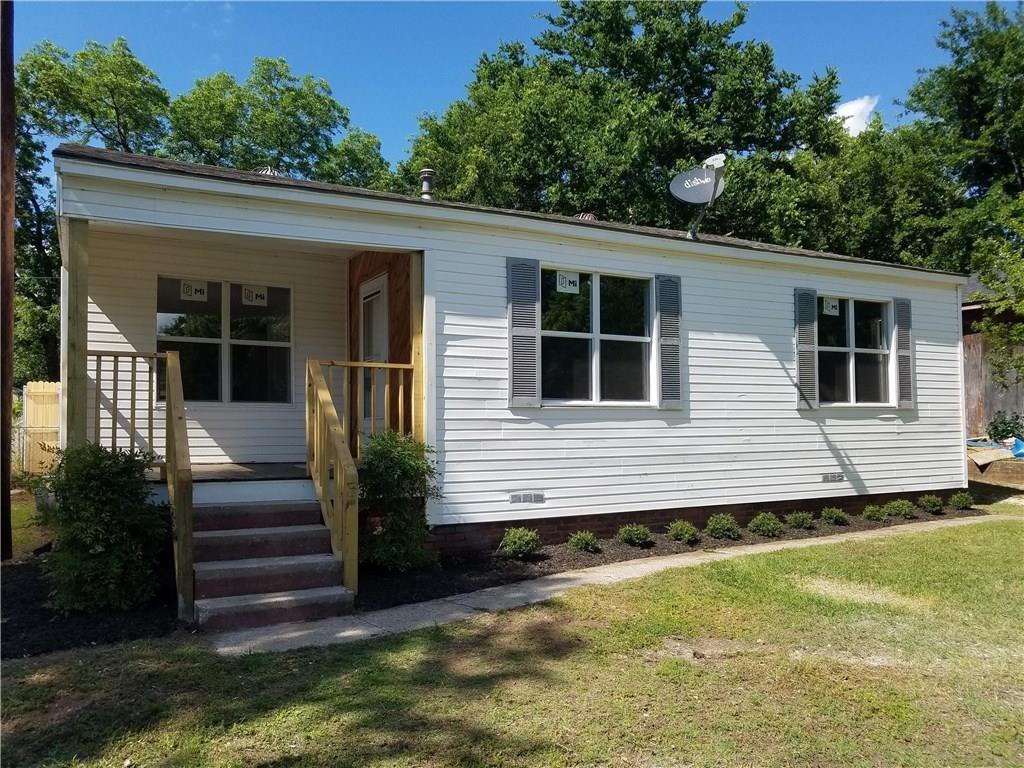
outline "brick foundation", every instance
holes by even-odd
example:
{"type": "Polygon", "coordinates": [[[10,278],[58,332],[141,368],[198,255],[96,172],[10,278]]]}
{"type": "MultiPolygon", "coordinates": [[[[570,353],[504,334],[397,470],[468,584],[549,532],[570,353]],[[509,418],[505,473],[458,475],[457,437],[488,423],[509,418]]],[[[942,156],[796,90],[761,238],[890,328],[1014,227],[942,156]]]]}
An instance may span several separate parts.
{"type": "MultiPolygon", "coordinates": [[[[578,515],[544,519],[439,525],[432,528],[430,545],[443,554],[469,554],[495,550],[507,527],[522,526],[537,529],[545,545],[564,542],[572,532],[587,529],[602,538],[611,538],[623,524],[638,523],[646,525],[658,533],[669,523],[678,519],[686,519],[702,529],[712,514],[725,513],[733,515],[741,526],[745,526],[756,514],[766,511],[781,515],[798,510],[817,512],[828,505],[838,507],[851,514],[860,513],[866,505],[881,504],[900,498],[914,498],[928,491],[916,491],[911,493],[897,493],[822,497],[810,499],[760,502],[652,510],[619,513],[578,515]]],[[[945,495],[954,491],[948,488],[935,492],[945,495]]]]}

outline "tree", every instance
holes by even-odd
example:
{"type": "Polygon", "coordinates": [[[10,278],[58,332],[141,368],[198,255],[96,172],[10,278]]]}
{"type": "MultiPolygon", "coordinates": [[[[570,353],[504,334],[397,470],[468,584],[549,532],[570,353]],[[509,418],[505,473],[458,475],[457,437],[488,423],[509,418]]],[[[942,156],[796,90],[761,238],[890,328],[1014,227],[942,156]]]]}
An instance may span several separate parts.
{"type": "MultiPolygon", "coordinates": [[[[701,17],[702,3],[561,3],[559,15],[548,15],[549,28],[535,40],[539,52],[531,56],[522,44],[506,45],[481,59],[466,97],[450,106],[443,115],[424,118],[409,161],[399,169],[408,188],[413,190],[418,169],[426,164],[438,169],[438,193],[452,199],[523,209],[562,213],[593,212],[602,218],[664,226],[686,226],[693,214],[670,199],[666,188],[674,173],[726,148],[742,157],[763,153],[763,162],[789,173],[790,154],[800,146],[831,153],[843,130],[832,114],[838,100],[836,74],[830,71],[801,89],[796,76],[778,68],[768,44],[733,40],[746,15],[741,5],[729,20],[718,22],[701,17]]],[[[753,234],[768,228],[762,216],[743,223],[741,234],[753,234]]],[[[733,199],[744,199],[732,177],[733,199]]],[[[722,211],[732,204],[723,197],[722,211]]]]}
{"type": "Polygon", "coordinates": [[[30,109],[33,120],[48,134],[61,137],[72,137],[84,143],[98,138],[105,147],[126,152],[148,153],[154,150],[164,136],[168,96],[156,75],[135,57],[124,38],[118,38],[108,47],[93,41],[87,42],[83,49],[73,55],[49,42],[43,42],[24,54],[18,64],[18,91],[32,95],[30,109]]]}
{"type": "Polygon", "coordinates": [[[247,169],[266,166],[285,174],[311,178],[333,149],[334,137],[348,125],[349,111],[335,100],[326,81],[307,75],[300,77],[294,76],[285,60],[257,57],[246,81],[240,84],[230,75],[224,72],[197,81],[193,89],[177,97],[170,106],[171,130],[164,144],[164,151],[171,156],[196,162],[247,169]]]}
{"type": "Polygon", "coordinates": [[[327,155],[318,162],[313,174],[313,178],[320,181],[370,189],[387,190],[393,186],[393,176],[390,167],[381,153],[381,142],[377,136],[361,129],[351,128],[340,141],[336,142],[327,155]]]}
{"type": "MultiPolygon", "coordinates": [[[[963,261],[967,259],[991,292],[987,299],[991,313],[1015,313],[1024,317],[1024,101],[1024,7],[1018,5],[1013,14],[991,1],[983,12],[953,10],[950,21],[946,22],[936,44],[949,53],[950,61],[925,74],[910,90],[906,106],[919,114],[921,123],[949,140],[941,146],[950,172],[965,186],[971,206],[947,222],[947,231],[959,233],[963,261]]],[[[991,361],[996,378],[1005,384],[1024,379],[1024,324],[1019,321],[1000,322],[993,315],[976,326],[986,336],[992,350],[991,361]]]]}

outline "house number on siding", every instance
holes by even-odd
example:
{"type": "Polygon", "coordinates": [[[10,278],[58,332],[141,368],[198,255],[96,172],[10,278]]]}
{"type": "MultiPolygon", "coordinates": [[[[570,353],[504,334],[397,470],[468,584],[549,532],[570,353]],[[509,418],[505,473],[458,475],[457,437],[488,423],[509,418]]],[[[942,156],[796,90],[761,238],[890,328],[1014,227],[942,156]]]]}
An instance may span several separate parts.
{"type": "Polygon", "coordinates": [[[579,294],[580,290],[580,280],[578,272],[571,272],[558,270],[556,286],[558,292],[562,293],[579,294]]]}

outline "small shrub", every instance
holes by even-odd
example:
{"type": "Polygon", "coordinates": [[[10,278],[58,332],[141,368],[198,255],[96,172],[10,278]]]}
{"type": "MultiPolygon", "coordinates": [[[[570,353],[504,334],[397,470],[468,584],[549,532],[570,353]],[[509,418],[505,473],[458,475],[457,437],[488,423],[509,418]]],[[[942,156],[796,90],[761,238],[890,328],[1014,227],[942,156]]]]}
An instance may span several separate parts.
{"type": "Polygon", "coordinates": [[[974,500],[970,493],[966,491],[960,491],[951,495],[949,501],[950,506],[957,510],[966,510],[972,508],[974,504],[974,500]]]}
{"type": "Polygon", "coordinates": [[[888,502],[883,508],[887,517],[907,519],[911,519],[916,517],[917,509],[911,501],[903,499],[899,499],[888,502]]]}
{"type": "Polygon", "coordinates": [[[762,512],[753,518],[747,527],[752,533],[762,536],[769,537],[777,537],[783,534],[783,525],[775,514],[768,512],[762,512]]]}
{"type": "Polygon", "coordinates": [[[786,523],[792,528],[797,529],[813,529],[815,526],[813,515],[809,512],[805,511],[796,511],[787,515],[785,519],[786,523]]]}
{"type": "Polygon", "coordinates": [[[1013,437],[1024,439],[1024,417],[1018,413],[999,411],[992,417],[987,426],[987,432],[990,439],[996,442],[1001,442],[1013,437]]]}
{"type": "Polygon", "coordinates": [[[432,456],[434,449],[410,436],[391,431],[372,434],[366,445],[358,469],[360,498],[374,511],[375,525],[360,538],[360,559],[391,571],[401,572],[433,563],[437,555],[426,546],[429,533],[424,505],[427,499],[441,497],[440,490],[436,483],[438,473],[432,456]]]}
{"type": "Polygon", "coordinates": [[[585,530],[581,530],[570,535],[567,541],[567,546],[569,550],[576,552],[598,553],[600,548],[597,536],[593,533],[585,530]]]}
{"type": "Polygon", "coordinates": [[[538,552],[541,546],[541,541],[538,531],[523,527],[515,527],[506,529],[496,553],[502,557],[512,559],[526,559],[538,552]]]}
{"type": "Polygon", "coordinates": [[[162,575],[168,574],[171,531],[170,513],[166,505],[153,503],[145,472],[154,459],[153,454],[137,450],[110,450],[88,442],[56,453],[57,462],[50,483],[56,503],[40,511],[44,524],[54,532],[54,547],[44,566],[52,588],[51,605],[60,611],[118,609],[130,609],[143,603],[155,595],[162,575]]]}
{"type": "Polygon", "coordinates": [[[934,515],[941,514],[944,508],[944,504],[941,498],[933,494],[927,494],[919,497],[916,502],[917,507],[926,512],[934,515]]]}
{"type": "Polygon", "coordinates": [[[642,547],[651,543],[652,539],[651,531],[645,526],[637,524],[628,524],[621,527],[617,532],[616,537],[619,541],[631,546],[638,547],[642,547]]]}
{"type": "Polygon", "coordinates": [[[691,522],[684,520],[677,520],[668,525],[667,534],[670,539],[692,545],[696,543],[700,540],[700,534],[697,528],[691,522]]]}
{"type": "Polygon", "coordinates": [[[887,516],[885,509],[878,505],[869,505],[864,508],[863,517],[869,521],[880,522],[885,520],[887,516]]]}
{"type": "Polygon", "coordinates": [[[827,507],[822,509],[820,516],[823,522],[835,525],[847,525],[849,522],[847,515],[841,509],[834,507],[827,507]]]}
{"type": "Polygon", "coordinates": [[[709,518],[704,530],[704,533],[713,538],[720,539],[728,539],[735,540],[740,538],[740,529],[738,523],[732,515],[721,513],[713,515],[709,518]]]}

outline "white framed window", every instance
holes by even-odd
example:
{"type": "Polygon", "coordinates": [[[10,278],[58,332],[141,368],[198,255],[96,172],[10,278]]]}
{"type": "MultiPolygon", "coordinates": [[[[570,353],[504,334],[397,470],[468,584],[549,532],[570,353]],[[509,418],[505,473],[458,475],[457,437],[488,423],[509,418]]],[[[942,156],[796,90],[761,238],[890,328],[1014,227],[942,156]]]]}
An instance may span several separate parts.
{"type": "Polygon", "coordinates": [[[892,324],[892,303],[888,301],[867,300],[845,297],[819,295],[817,299],[816,340],[818,398],[821,405],[880,404],[891,404],[893,387],[893,371],[891,363],[892,324]]]}
{"type": "MultiPolygon", "coordinates": [[[[182,381],[185,399],[191,401],[257,403],[291,403],[292,357],[292,305],[290,288],[160,276],[157,281],[157,351],[178,351],[181,359],[182,381]]],[[[158,395],[162,399],[166,390],[162,366],[158,368],[158,395]]]]}
{"type": "Polygon", "coordinates": [[[582,272],[542,267],[540,275],[540,370],[541,402],[550,404],[651,403],[652,331],[652,283],[651,278],[582,272]]]}

